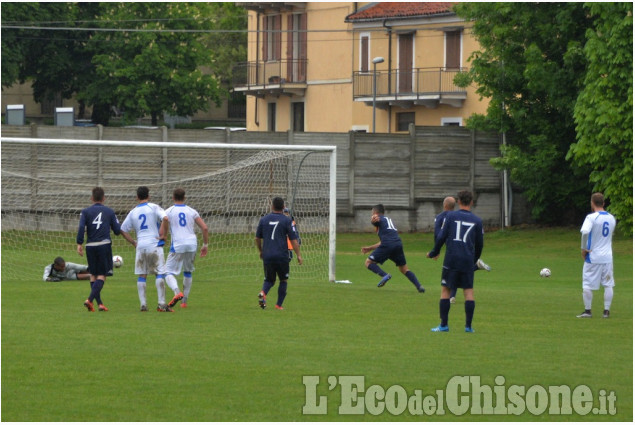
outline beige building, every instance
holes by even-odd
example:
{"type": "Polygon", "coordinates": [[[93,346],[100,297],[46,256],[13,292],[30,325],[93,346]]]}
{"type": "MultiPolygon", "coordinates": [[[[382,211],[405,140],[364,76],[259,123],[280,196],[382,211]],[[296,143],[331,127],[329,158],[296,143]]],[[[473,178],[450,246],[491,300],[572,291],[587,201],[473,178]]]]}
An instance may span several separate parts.
{"type": "Polygon", "coordinates": [[[464,89],[454,85],[453,78],[459,72],[466,69],[468,56],[478,45],[468,32],[471,24],[460,19],[451,10],[453,3],[413,3],[405,2],[383,3],[321,2],[296,3],[281,2],[277,3],[238,3],[249,11],[248,62],[236,68],[234,90],[248,95],[246,126],[249,131],[296,131],[323,132],[372,131],[390,133],[407,131],[409,123],[428,126],[457,125],[462,126],[472,113],[484,113],[488,102],[480,100],[473,87],[464,89]]]}

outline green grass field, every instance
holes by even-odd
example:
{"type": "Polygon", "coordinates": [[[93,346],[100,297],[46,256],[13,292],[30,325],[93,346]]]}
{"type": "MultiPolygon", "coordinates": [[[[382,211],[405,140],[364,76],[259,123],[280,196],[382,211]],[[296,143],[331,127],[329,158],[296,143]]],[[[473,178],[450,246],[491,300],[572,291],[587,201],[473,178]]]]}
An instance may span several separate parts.
{"type": "MultiPolygon", "coordinates": [[[[475,280],[476,311],[474,321],[475,334],[464,334],[462,294],[450,313],[450,333],[434,334],[429,329],[437,324],[441,263],[424,258],[431,245],[432,234],[402,234],[409,265],[428,290],[420,295],[392,263],[383,267],[395,277],[383,288],[376,288],[378,278],[363,267],[364,258],[359,247],[377,242],[374,234],[338,234],[337,279],[351,279],[353,285],[321,281],[294,283],[292,275],[284,311],[274,310],[277,285],[269,295],[270,307],[263,311],[256,305],[261,279],[243,278],[238,268],[234,278],[220,280],[211,272],[195,274],[188,309],[177,308],[175,313],[139,312],[135,278],[130,260],[108,280],[102,295],[109,312],[88,314],[82,304],[88,293],[88,282],[43,283],[40,274],[51,255],[34,256],[22,279],[11,278],[12,250],[2,250],[2,421],[535,421],[633,421],[633,239],[618,236],[614,242],[616,288],[610,320],[601,319],[602,291],[595,292],[593,319],[576,319],[582,310],[581,269],[578,229],[538,229],[487,233],[483,258],[494,270],[477,272],[475,280]],[[423,395],[436,395],[455,376],[479,376],[482,384],[494,386],[495,377],[504,376],[504,386],[587,386],[594,392],[594,407],[600,407],[597,395],[602,390],[616,394],[615,415],[550,415],[548,410],[535,417],[528,409],[519,416],[511,415],[444,414],[427,417],[405,412],[395,417],[386,409],[379,415],[339,415],[342,387],[329,388],[328,380],[350,375],[364,377],[365,389],[377,384],[386,390],[399,384],[410,395],[420,389],[423,395]],[[302,415],[307,399],[303,376],[318,376],[317,396],[326,396],[327,415],[302,415]],[[539,278],[540,268],[549,267],[554,275],[548,279],[539,278]]],[[[148,299],[153,307],[157,292],[149,278],[148,299]]],[[[259,261],[254,248],[253,262],[259,261]]]]}

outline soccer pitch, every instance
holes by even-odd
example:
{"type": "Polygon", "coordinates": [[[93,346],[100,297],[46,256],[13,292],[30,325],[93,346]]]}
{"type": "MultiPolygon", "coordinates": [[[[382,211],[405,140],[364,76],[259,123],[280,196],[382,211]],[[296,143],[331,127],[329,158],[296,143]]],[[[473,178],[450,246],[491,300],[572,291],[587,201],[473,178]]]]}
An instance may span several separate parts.
{"type": "MultiPolygon", "coordinates": [[[[269,308],[261,311],[256,300],[262,279],[244,278],[237,267],[235,276],[218,278],[212,272],[195,274],[187,310],[175,307],[175,313],[139,312],[136,281],[130,260],[108,280],[101,295],[110,312],[87,313],[82,304],[90,289],[87,282],[42,283],[42,270],[56,253],[33,259],[19,280],[2,275],[2,421],[468,421],[633,421],[633,239],[617,236],[614,242],[615,293],[610,319],[602,319],[602,290],[594,292],[593,319],[575,318],[583,310],[578,229],[538,229],[486,233],[483,258],[494,270],[476,272],[474,334],[463,333],[464,310],[462,293],[450,311],[450,333],[436,334],[429,330],[438,324],[441,263],[424,257],[432,245],[432,234],[402,234],[409,266],[428,290],[420,295],[391,262],[383,266],[393,277],[384,288],[377,288],[378,277],[364,268],[360,246],[376,243],[376,234],[337,234],[337,279],[350,280],[353,284],[336,284],[325,281],[294,283],[292,270],[284,311],[274,310],[277,286],[269,293],[269,308]],[[556,414],[543,404],[551,386],[567,387],[575,394],[572,413],[556,414]],[[480,380],[481,389],[475,397],[468,386],[459,386],[459,395],[468,397],[466,413],[453,409],[452,383],[480,380]],[[490,388],[496,413],[478,412],[477,401],[486,403],[490,388]],[[432,409],[429,404],[409,406],[419,395],[444,404],[432,409]],[[539,270],[549,266],[553,277],[539,278],[539,270]],[[523,405],[519,407],[517,387],[524,387],[523,405]]],[[[148,307],[154,307],[156,296],[154,279],[148,278],[148,307]]],[[[12,263],[12,250],[2,251],[2,266],[12,263]]],[[[260,262],[254,246],[252,262],[260,262]]],[[[83,262],[77,256],[66,261],[83,262]]]]}

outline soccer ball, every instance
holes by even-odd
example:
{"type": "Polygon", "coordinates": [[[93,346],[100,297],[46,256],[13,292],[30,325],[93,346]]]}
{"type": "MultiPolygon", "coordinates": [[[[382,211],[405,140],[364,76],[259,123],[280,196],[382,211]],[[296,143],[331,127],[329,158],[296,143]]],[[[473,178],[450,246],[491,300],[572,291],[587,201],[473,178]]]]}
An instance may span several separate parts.
{"type": "Polygon", "coordinates": [[[116,268],[120,268],[123,264],[123,259],[121,256],[117,255],[116,255],[114,256],[113,257],[113,266],[116,268]]]}
{"type": "Polygon", "coordinates": [[[544,278],[550,277],[551,275],[551,270],[548,268],[543,268],[540,272],[540,276],[544,278]]]}

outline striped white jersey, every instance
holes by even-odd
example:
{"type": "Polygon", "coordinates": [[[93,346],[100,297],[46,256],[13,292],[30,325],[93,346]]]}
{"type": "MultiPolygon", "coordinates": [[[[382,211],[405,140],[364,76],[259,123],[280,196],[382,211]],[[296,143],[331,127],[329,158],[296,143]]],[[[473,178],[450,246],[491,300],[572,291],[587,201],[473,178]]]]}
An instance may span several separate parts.
{"type": "Polygon", "coordinates": [[[603,263],[612,263],[612,238],[616,223],[614,216],[604,210],[587,215],[581,229],[582,239],[582,248],[591,251],[584,260],[588,263],[598,264],[603,263]]]}
{"type": "Polygon", "coordinates": [[[182,253],[185,252],[197,252],[197,237],[195,231],[195,221],[200,215],[196,210],[184,204],[175,204],[166,210],[170,226],[171,240],[171,245],[170,252],[182,253]]]}
{"type": "Polygon", "coordinates": [[[137,249],[153,248],[157,246],[159,235],[159,227],[162,219],[166,216],[166,212],[157,204],[147,202],[137,205],[128,215],[120,228],[129,234],[133,229],[136,233],[137,249]]]}

